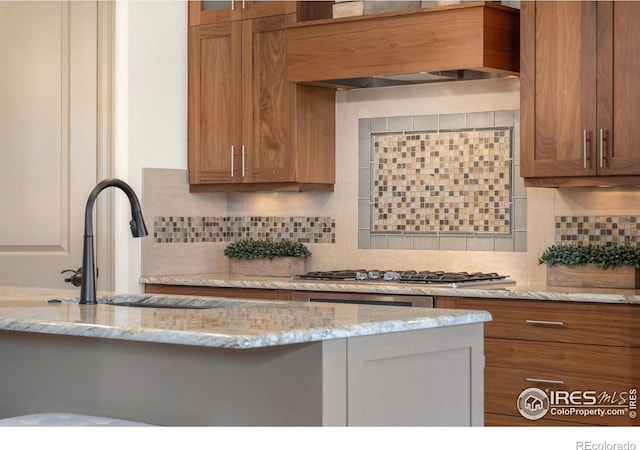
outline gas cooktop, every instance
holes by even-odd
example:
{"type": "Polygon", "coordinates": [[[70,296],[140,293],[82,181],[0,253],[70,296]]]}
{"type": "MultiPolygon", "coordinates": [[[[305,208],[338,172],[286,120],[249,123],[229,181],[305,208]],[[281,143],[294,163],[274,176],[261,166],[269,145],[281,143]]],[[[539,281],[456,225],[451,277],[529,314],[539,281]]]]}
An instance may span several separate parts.
{"type": "Polygon", "coordinates": [[[403,271],[368,269],[345,269],[347,270],[323,271],[315,271],[293,277],[294,279],[301,280],[330,281],[350,281],[373,282],[388,282],[422,284],[446,284],[450,285],[467,284],[491,284],[500,283],[504,284],[508,276],[501,275],[494,273],[472,272],[474,273],[464,272],[424,271],[409,270],[403,271]]]}

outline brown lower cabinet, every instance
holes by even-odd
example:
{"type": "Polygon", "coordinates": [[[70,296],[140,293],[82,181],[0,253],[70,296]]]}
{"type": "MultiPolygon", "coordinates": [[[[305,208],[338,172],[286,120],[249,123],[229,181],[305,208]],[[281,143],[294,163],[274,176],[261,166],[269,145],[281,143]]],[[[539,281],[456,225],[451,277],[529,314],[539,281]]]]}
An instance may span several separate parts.
{"type": "MultiPolygon", "coordinates": [[[[435,307],[443,308],[479,310],[490,311],[493,320],[485,324],[484,336],[485,364],[485,426],[591,426],[598,425],[627,426],[640,425],[640,418],[633,417],[637,400],[633,397],[640,387],[640,305],[605,304],[600,303],[522,300],[456,297],[435,297],[435,307]],[[550,409],[542,418],[535,420],[526,419],[518,410],[518,399],[523,390],[536,388],[558,399],[560,408],[569,414],[553,414],[550,409]],[[602,409],[603,415],[585,415],[566,409],[597,410],[592,404],[594,396],[598,407],[602,409]],[[621,415],[611,415],[615,412],[622,411],[621,415]]],[[[197,286],[159,285],[147,284],[144,291],[148,293],[188,295],[271,300],[291,300],[292,291],[273,289],[251,289],[197,286]]]]}
{"type": "Polygon", "coordinates": [[[245,299],[273,301],[291,300],[291,291],[287,290],[271,289],[235,288],[200,286],[174,285],[152,284],[145,284],[145,292],[157,294],[203,296],[245,299]]]}
{"type": "Polygon", "coordinates": [[[640,334],[638,328],[640,310],[638,306],[594,303],[438,297],[435,303],[438,308],[472,309],[490,311],[494,320],[485,324],[485,426],[508,426],[512,425],[535,426],[605,425],[620,426],[640,425],[640,419],[636,417],[636,397],[640,384],[640,334]],[[518,400],[523,391],[534,387],[545,393],[549,401],[546,414],[539,419],[529,419],[519,412],[518,400]]]}

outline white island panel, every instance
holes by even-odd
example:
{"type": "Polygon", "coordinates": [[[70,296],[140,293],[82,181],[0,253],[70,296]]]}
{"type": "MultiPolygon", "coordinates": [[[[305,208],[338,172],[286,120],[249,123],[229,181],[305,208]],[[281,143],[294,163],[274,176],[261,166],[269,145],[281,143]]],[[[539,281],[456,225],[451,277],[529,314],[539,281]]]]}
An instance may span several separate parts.
{"type": "Polygon", "coordinates": [[[482,325],[475,324],[439,329],[421,330],[252,349],[228,349],[19,332],[0,331],[0,418],[47,412],[64,412],[111,417],[166,426],[457,426],[482,425],[483,403],[482,325]]]}

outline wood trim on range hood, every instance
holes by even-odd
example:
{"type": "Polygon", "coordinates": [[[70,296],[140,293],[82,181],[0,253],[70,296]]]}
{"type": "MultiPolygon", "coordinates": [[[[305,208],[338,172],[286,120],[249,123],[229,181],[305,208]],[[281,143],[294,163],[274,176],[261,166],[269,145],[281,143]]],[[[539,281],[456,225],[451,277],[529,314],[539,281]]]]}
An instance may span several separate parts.
{"type": "Polygon", "coordinates": [[[519,54],[520,10],[488,2],[475,2],[442,7],[415,9],[406,11],[300,23],[290,26],[287,31],[287,80],[291,82],[344,88],[385,86],[471,78],[519,76],[519,54]]]}

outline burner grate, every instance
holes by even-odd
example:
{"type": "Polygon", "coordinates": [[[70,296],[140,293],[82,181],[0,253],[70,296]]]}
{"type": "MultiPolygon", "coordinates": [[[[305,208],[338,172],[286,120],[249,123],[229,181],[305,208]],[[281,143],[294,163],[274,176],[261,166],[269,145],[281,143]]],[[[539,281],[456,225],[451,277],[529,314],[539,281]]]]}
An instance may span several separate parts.
{"type": "Polygon", "coordinates": [[[410,283],[457,283],[466,282],[489,281],[505,279],[507,276],[502,276],[496,273],[489,273],[475,272],[473,273],[463,272],[423,271],[419,272],[411,271],[407,271],[400,274],[400,281],[410,283]]]}
{"type": "Polygon", "coordinates": [[[494,272],[489,273],[477,272],[455,272],[433,271],[417,271],[413,270],[403,271],[390,271],[374,269],[345,269],[347,270],[324,271],[314,271],[295,277],[299,279],[312,280],[324,280],[345,281],[349,280],[368,281],[391,281],[403,283],[430,284],[436,284],[467,283],[505,280],[507,276],[500,275],[494,272]]]}
{"type": "Polygon", "coordinates": [[[303,275],[300,275],[299,278],[307,279],[328,280],[355,280],[357,270],[338,270],[334,271],[317,271],[309,272],[303,275]]]}

